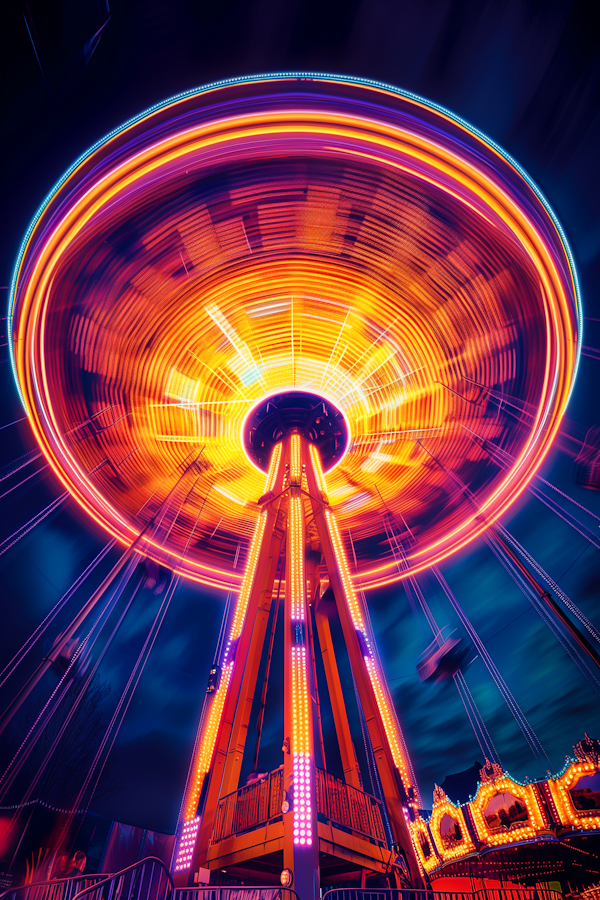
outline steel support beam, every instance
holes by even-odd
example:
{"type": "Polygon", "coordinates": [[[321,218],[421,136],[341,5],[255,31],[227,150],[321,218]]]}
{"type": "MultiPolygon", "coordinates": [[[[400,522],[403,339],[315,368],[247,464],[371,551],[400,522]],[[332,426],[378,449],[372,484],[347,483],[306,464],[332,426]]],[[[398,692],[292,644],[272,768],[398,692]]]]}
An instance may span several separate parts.
{"type": "Polygon", "coordinates": [[[329,621],[325,612],[318,606],[315,613],[316,623],[319,642],[327,683],[329,695],[339,747],[345,781],[359,789],[363,789],[362,783],[354,746],[351,735],[343,693],[335,656],[329,621]]]}
{"type": "Polygon", "coordinates": [[[291,433],[286,440],[289,457],[289,489],[284,626],[284,796],[283,810],[284,842],[283,848],[284,869],[289,869],[293,875],[292,887],[303,900],[317,900],[320,894],[319,873],[319,845],[317,819],[312,669],[308,625],[309,611],[306,592],[306,518],[303,491],[303,439],[299,434],[291,433]]]}
{"type": "MultiPolygon", "coordinates": [[[[234,748],[241,746],[247,731],[248,702],[238,702],[255,688],[256,680],[250,681],[250,671],[256,667],[256,657],[260,661],[271,602],[273,584],[284,536],[285,508],[282,491],[285,466],[281,459],[281,445],[273,451],[277,456],[276,472],[273,459],[266,487],[273,498],[265,506],[257,525],[259,545],[254,555],[250,554],[244,579],[250,584],[247,603],[241,590],[230,633],[234,635],[235,645],[231,673],[217,734],[209,772],[204,776],[209,779],[201,812],[201,819],[192,859],[191,872],[201,867],[206,867],[214,817],[220,797],[225,793],[222,782],[228,760],[228,777],[233,784],[241,766],[241,755],[234,748]],[[236,616],[241,620],[236,627],[236,616]],[[245,608],[240,609],[240,605],[245,603],[245,608]],[[235,637],[238,628],[240,637],[235,637]]],[[[177,880],[187,882],[189,870],[177,880]]],[[[188,819],[194,812],[188,810],[188,819]]]]}
{"type": "Polygon", "coordinates": [[[366,620],[360,601],[352,586],[346,556],[333,514],[329,509],[325,483],[320,467],[320,461],[314,448],[306,447],[306,472],[308,488],[315,522],[349,656],[351,666],[363,711],[388,811],[394,839],[403,850],[411,873],[413,885],[417,887],[422,884],[422,875],[413,844],[405,812],[409,807],[407,773],[399,770],[400,759],[394,760],[402,753],[399,735],[395,748],[391,746],[395,728],[389,712],[381,708],[386,701],[382,685],[377,697],[374,679],[379,676],[374,659],[367,663],[369,652],[365,645],[366,620]]]}

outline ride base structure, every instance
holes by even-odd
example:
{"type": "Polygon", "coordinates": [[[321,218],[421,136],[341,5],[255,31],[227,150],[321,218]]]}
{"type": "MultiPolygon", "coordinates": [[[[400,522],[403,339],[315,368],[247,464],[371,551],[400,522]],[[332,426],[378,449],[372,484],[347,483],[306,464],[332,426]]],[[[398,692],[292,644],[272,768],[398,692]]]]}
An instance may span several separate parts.
{"type": "MultiPolygon", "coordinates": [[[[376,652],[363,600],[354,588],[344,545],[328,500],[322,460],[318,444],[307,439],[304,428],[292,425],[272,447],[260,512],[248,555],[245,574],[222,656],[203,717],[188,780],[174,878],[181,885],[215,870],[256,878],[283,876],[304,900],[317,896],[321,884],[351,877],[351,873],[391,874],[393,886],[421,885],[423,868],[417,859],[412,828],[418,805],[418,794],[408,754],[376,652]],[[284,708],[283,767],[240,789],[239,780],[280,559],[284,560],[284,708]],[[330,630],[332,593],[386,805],[364,791],[354,748],[330,630]],[[344,782],[324,770],[311,608],[314,614],[344,773],[344,782]]],[[[323,419],[330,412],[323,404],[323,419]]]]}
{"type": "MultiPolygon", "coordinates": [[[[600,744],[586,736],[558,777],[523,785],[510,778],[498,765],[485,760],[475,798],[463,806],[454,803],[437,787],[431,817],[424,819],[413,769],[379,660],[363,595],[354,588],[345,546],[328,499],[325,472],[341,458],[346,437],[343,419],[331,404],[297,392],[271,398],[246,428],[246,450],[253,461],[266,470],[266,480],[239,596],[227,619],[228,632],[217,664],[213,667],[185,792],[173,873],[176,885],[209,884],[226,877],[244,883],[280,883],[306,900],[318,897],[321,888],[356,881],[399,888],[443,885],[449,875],[458,891],[466,874],[487,884],[511,877],[518,881],[554,883],[581,852],[596,859],[600,817],[600,744]],[[243,786],[240,779],[261,663],[266,653],[270,665],[280,594],[284,599],[284,704],[283,765],[269,773],[257,773],[258,744],[252,773],[243,786]],[[380,790],[379,798],[365,791],[353,741],[330,627],[335,616],[339,621],[380,790]],[[343,780],[327,772],[315,658],[321,654],[343,771],[343,780]]],[[[268,675],[267,668],[257,725],[262,728],[268,675]]]]}

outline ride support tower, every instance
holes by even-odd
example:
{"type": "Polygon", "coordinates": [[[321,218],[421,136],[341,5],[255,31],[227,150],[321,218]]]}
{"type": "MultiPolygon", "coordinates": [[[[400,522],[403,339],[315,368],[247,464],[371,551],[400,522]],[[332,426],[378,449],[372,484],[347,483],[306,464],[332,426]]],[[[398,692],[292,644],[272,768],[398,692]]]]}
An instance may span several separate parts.
{"type": "Polygon", "coordinates": [[[220,683],[209,684],[210,698],[200,728],[185,794],[174,877],[179,884],[193,883],[193,874],[227,865],[240,872],[280,864],[283,877],[304,900],[318,896],[323,879],[319,868],[337,856],[365,872],[389,871],[391,855],[404,864],[390,867],[397,887],[407,875],[414,885],[422,881],[411,832],[418,792],[406,747],[378,659],[364,604],[353,584],[345,547],[328,500],[325,472],[341,456],[346,440],[342,415],[327,401],[297,391],[268,399],[259,427],[250,415],[245,449],[256,464],[268,462],[265,492],[259,501],[261,509],[248,555],[244,577],[216,673],[220,683]],[[332,827],[319,820],[317,790],[326,784],[321,749],[318,692],[315,675],[311,612],[313,608],[346,782],[356,794],[364,794],[331,638],[326,593],[333,595],[385,802],[383,818],[376,803],[369,804],[379,815],[381,838],[386,817],[397,852],[374,843],[358,832],[343,835],[341,847],[331,836],[332,827]],[[284,574],[284,715],[283,756],[278,799],[269,780],[271,806],[279,799],[280,819],[264,826],[260,837],[242,826],[223,828],[223,812],[229,808],[235,819],[241,769],[278,571],[284,574]]]}

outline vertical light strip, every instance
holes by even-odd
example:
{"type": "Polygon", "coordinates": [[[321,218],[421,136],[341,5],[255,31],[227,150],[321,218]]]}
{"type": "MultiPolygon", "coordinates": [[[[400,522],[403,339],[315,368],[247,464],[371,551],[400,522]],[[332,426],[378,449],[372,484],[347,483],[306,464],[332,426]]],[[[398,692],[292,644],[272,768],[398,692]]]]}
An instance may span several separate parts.
{"type": "Polygon", "coordinates": [[[275,447],[272,454],[265,488],[265,494],[273,490],[278,472],[282,451],[282,445],[280,441],[275,447]]]}
{"type": "MultiPolygon", "coordinates": [[[[249,598],[254,578],[256,564],[263,540],[267,516],[267,512],[265,509],[260,515],[256,525],[250,548],[245,572],[224,656],[225,663],[232,644],[240,635],[245,620],[249,598]]],[[[274,487],[278,474],[282,450],[282,446],[279,442],[274,448],[272,453],[265,486],[265,493],[270,492],[274,487]]]]}
{"type": "Polygon", "coordinates": [[[290,484],[300,486],[301,482],[302,469],[301,456],[301,438],[299,434],[292,434],[290,438],[290,484]]]}
{"type": "Polygon", "coordinates": [[[309,698],[307,672],[306,645],[295,644],[292,648],[292,718],[293,775],[294,793],[293,824],[293,844],[310,846],[312,842],[312,815],[311,792],[312,767],[310,751],[309,712],[309,698]]]}
{"type": "Polygon", "coordinates": [[[323,500],[328,503],[328,496],[324,476],[321,465],[320,455],[317,449],[313,444],[309,444],[309,452],[318,488],[321,492],[323,500]]]}
{"type": "Polygon", "coordinates": [[[223,669],[220,686],[215,694],[205,726],[200,751],[197,762],[194,778],[185,812],[185,820],[190,820],[195,816],[204,778],[210,767],[219,726],[234,663],[230,663],[223,669]]]}
{"type": "Polygon", "coordinates": [[[325,517],[335,556],[345,593],[346,599],[355,628],[367,639],[366,631],[360,606],[351,578],[345,551],[334,515],[327,507],[324,511],[325,517]]]}
{"type": "Polygon", "coordinates": [[[239,638],[245,619],[248,603],[253,582],[255,568],[262,543],[266,522],[267,511],[263,511],[259,516],[250,547],[246,569],[242,583],[225,651],[226,658],[233,642],[239,638]]]}
{"type": "Polygon", "coordinates": [[[305,583],[304,566],[304,507],[302,497],[292,496],[290,500],[290,527],[289,531],[290,553],[290,580],[291,616],[293,621],[304,621],[305,617],[304,600],[305,583]]]}
{"type": "Polygon", "coordinates": [[[394,762],[401,774],[403,782],[406,787],[410,786],[410,778],[407,763],[402,752],[396,729],[395,722],[382,686],[377,668],[372,655],[364,654],[364,658],[378,706],[394,762]]]}
{"type": "MultiPolygon", "coordinates": [[[[204,779],[211,766],[217,737],[234,665],[234,659],[228,660],[233,646],[240,636],[245,620],[257,563],[263,541],[268,511],[264,510],[259,516],[250,546],[245,572],[224,652],[220,663],[222,667],[221,682],[212,700],[208,715],[203,726],[200,746],[188,791],[188,796],[183,816],[184,820],[175,866],[176,873],[188,869],[191,864],[198,825],[193,829],[190,824],[199,820],[196,814],[204,779]]],[[[265,486],[265,493],[272,490],[276,482],[281,460],[282,447],[280,442],[273,450],[265,486]]]]}
{"type": "MultiPolygon", "coordinates": [[[[293,628],[291,653],[292,703],[292,742],[294,799],[293,812],[293,841],[295,845],[311,846],[313,840],[312,825],[313,811],[311,803],[313,770],[311,755],[309,693],[305,631],[306,609],[305,596],[306,588],[304,562],[305,544],[305,514],[303,496],[292,488],[289,504],[289,519],[288,540],[291,619],[293,628]]],[[[290,440],[290,486],[301,487],[302,469],[302,445],[300,435],[292,434],[290,440]]]]}

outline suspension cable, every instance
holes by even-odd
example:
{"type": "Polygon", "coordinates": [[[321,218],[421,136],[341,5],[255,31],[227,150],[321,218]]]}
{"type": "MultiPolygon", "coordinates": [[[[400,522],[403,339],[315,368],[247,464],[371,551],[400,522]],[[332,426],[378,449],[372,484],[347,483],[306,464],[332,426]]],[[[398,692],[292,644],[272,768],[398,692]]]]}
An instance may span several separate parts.
{"type": "Polygon", "coordinates": [[[551,587],[554,592],[560,599],[565,607],[577,618],[596,641],[600,643],[600,634],[592,623],[585,615],[579,607],[573,602],[563,590],[542,567],[522,546],[512,534],[503,526],[499,523],[496,523],[495,528],[500,534],[519,554],[538,575],[551,587]]]}
{"type": "MultiPolygon", "coordinates": [[[[394,722],[397,737],[410,777],[417,803],[421,805],[421,800],[416,775],[397,713],[386,678],[384,676],[380,681],[380,687],[385,697],[394,722]]],[[[362,586],[359,586],[358,595],[361,601],[361,607],[364,617],[376,663],[382,673],[383,668],[373,627],[368,604],[362,586]]],[[[352,550],[355,569],[360,584],[360,577],[354,544],[351,532],[348,532],[352,550]]]]}
{"type": "Polygon", "coordinates": [[[78,665],[84,667],[88,662],[94,646],[107,619],[113,610],[137,564],[137,559],[132,559],[123,573],[115,589],[93,624],[90,630],[75,651],[66,670],[35,720],[0,779],[0,800],[4,797],[36,745],[48,724],[64,700],[72,685],[72,672],[78,665]]]}
{"type": "MultiPolygon", "coordinates": [[[[104,594],[114,579],[126,565],[150,532],[160,528],[170,501],[177,488],[194,463],[194,460],[185,470],[168,492],[157,511],[146,523],[133,542],[125,551],[97,589],[83,606],[69,625],[62,633],[53,646],[47,658],[43,660],[0,717],[0,734],[4,730],[24,701],[58,657],[66,645],[104,594]]],[[[196,459],[201,454],[197,452],[196,459]]],[[[184,462],[188,460],[189,453],[184,462]]],[[[68,495],[67,491],[63,497],[68,495]]]]}
{"type": "MultiPolygon", "coordinates": [[[[460,672],[453,675],[453,680],[478,744],[484,756],[494,762],[501,763],[500,757],[464,676],[460,672]]],[[[414,614],[420,625],[420,619],[415,601],[415,597],[439,647],[443,646],[443,636],[419,583],[416,577],[411,574],[404,581],[405,591],[414,614]]],[[[386,516],[384,523],[387,538],[399,571],[408,571],[408,562],[402,546],[390,522],[386,516]]]]}
{"type": "MultiPolygon", "coordinates": [[[[180,580],[180,575],[174,571],[169,585],[138,658],[97,751],[65,825],[59,841],[60,845],[76,811],[79,807],[92,780],[95,769],[99,767],[98,774],[85,803],[84,810],[88,810],[103,773],[124,719],[132,700],[138,684],[180,580]],[[111,730],[113,735],[109,745],[111,730]],[[104,752],[104,760],[99,763],[104,752]]],[[[180,560],[185,558],[197,527],[204,505],[202,504],[188,538],[180,560]]]]}
{"type": "Polygon", "coordinates": [[[431,571],[439,583],[447,598],[457,614],[469,637],[497,687],[521,731],[536,760],[541,763],[545,760],[550,765],[548,757],[542,745],[514,697],[471,621],[466,614],[438,567],[432,567],[431,571]]]}
{"type": "Polygon", "coordinates": [[[35,515],[27,522],[6,538],[0,544],[0,555],[2,555],[10,549],[33,529],[37,525],[45,519],[61,506],[70,495],[68,490],[63,493],[41,511],[35,515]]]}
{"type": "Polygon", "coordinates": [[[143,575],[139,580],[104,646],[88,676],[80,686],[78,694],[75,698],[59,730],[29,785],[21,802],[18,806],[8,826],[8,834],[12,831],[19,817],[21,808],[29,802],[40,781],[44,775],[59,744],[76,713],[88,689],[132,604],[145,580],[143,575]]]}
{"type": "Polygon", "coordinates": [[[31,463],[43,456],[42,450],[35,450],[35,449],[16,458],[13,462],[6,465],[0,470],[0,483],[2,482],[24,468],[31,463]]]}
{"type": "Polygon", "coordinates": [[[116,544],[117,540],[113,539],[106,545],[81,574],[50,611],[34,631],[27,639],[12,658],[0,672],[0,688],[13,673],[32,647],[45,632],[52,622],[83,583],[116,544]]]}
{"type": "MultiPolygon", "coordinates": [[[[552,616],[547,607],[546,602],[523,575],[498,540],[486,535],[486,542],[496,556],[521,590],[582,673],[593,689],[600,694],[600,681],[587,664],[586,660],[582,655],[580,647],[574,641],[570,634],[563,631],[561,627],[564,623],[552,616]]],[[[583,636],[579,635],[580,641],[583,636]]]]}

